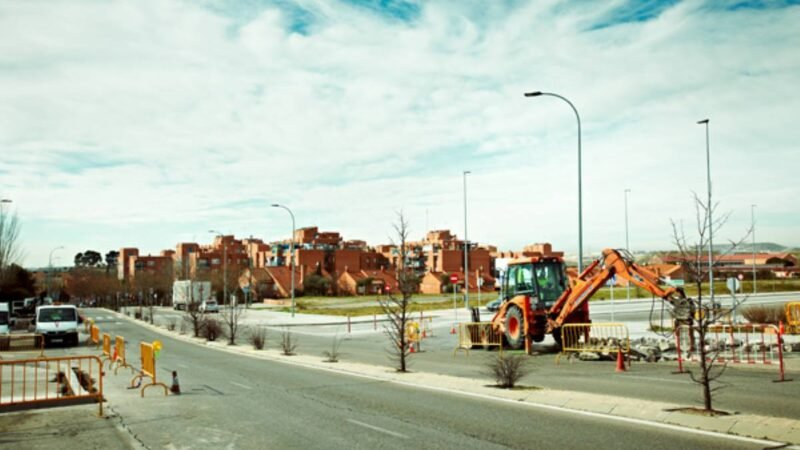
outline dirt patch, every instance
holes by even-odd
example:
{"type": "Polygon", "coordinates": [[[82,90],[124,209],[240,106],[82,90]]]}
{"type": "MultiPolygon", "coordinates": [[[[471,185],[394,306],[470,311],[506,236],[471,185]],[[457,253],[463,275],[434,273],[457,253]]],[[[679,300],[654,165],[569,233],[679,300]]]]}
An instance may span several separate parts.
{"type": "Polygon", "coordinates": [[[727,416],[732,414],[727,412],[718,410],[706,410],[701,408],[693,407],[684,407],[680,408],[667,409],[664,411],[673,412],[678,412],[695,415],[710,417],[727,416]]]}
{"type": "Polygon", "coordinates": [[[517,385],[512,388],[503,387],[496,385],[492,384],[490,385],[484,385],[484,387],[493,388],[502,390],[519,391],[535,391],[545,389],[537,386],[531,386],[517,385]]]}

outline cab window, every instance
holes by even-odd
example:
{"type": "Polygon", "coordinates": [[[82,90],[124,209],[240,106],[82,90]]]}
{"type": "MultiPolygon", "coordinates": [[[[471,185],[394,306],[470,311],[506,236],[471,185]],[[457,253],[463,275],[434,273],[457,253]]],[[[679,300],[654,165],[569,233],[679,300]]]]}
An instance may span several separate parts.
{"type": "Polygon", "coordinates": [[[523,294],[528,295],[534,295],[534,288],[533,267],[529,264],[524,265],[514,265],[509,267],[507,279],[507,296],[512,297],[523,294]]]}

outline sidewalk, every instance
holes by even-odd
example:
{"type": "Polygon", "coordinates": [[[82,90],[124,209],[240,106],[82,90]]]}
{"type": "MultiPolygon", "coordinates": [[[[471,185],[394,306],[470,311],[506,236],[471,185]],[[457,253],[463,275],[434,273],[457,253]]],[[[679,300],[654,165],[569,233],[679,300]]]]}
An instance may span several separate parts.
{"type": "Polygon", "coordinates": [[[217,342],[209,342],[136,321],[141,325],[163,335],[215,349],[261,359],[346,374],[364,378],[482,398],[521,403],[534,408],[567,411],[579,414],[600,415],[630,421],[637,421],[677,426],[771,441],[774,446],[783,443],[800,444],[800,420],[789,418],[773,417],[750,414],[734,414],[726,416],[709,417],[683,411],[687,405],[633,399],[604,395],[549,389],[534,389],[506,390],[493,387],[489,379],[471,379],[453,376],[418,372],[399,373],[388,367],[349,362],[325,363],[317,356],[305,355],[283,356],[276,350],[257,350],[244,346],[231,346],[217,342]]]}

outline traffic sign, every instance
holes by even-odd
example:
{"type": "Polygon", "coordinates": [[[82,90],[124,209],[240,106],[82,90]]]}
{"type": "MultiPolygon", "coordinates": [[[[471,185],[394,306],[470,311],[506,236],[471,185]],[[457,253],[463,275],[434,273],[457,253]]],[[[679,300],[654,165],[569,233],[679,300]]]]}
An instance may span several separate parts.
{"type": "Polygon", "coordinates": [[[741,282],[736,278],[731,277],[727,279],[726,285],[728,289],[731,293],[734,293],[738,291],[741,285],[741,282]]]}
{"type": "Polygon", "coordinates": [[[450,277],[450,282],[454,284],[458,282],[458,278],[457,274],[451,274],[450,277]]]}

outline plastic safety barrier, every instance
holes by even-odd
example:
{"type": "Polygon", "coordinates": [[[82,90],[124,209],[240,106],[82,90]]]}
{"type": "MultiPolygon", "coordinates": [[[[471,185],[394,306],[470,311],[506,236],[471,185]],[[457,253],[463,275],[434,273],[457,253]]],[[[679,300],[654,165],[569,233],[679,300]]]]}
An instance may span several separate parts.
{"type": "Polygon", "coordinates": [[[109,369],[112,362],[113,362],[112,358],[111,347],[111,336],[107,333],[102,334],[102,358],[101,360],[104,364],[107,360],[109,363],[109,369]]]}
{"type": "Polygon", "coordinates": [[[800,302],[790,302],[785,305],[785,312],[787,323],[785,329],[785,334],[800,334],[800,302]]]}
{"type": "Polygon", "coordinates": [[[89,344],[93,344],[98,347],[101,343],[99,326],[98,328],[96,325],[92,324],[90,327],[89,337],[88,342],[89,344]]]}
{"type": "Polygon", "coordinates": [[[86,319],[84,323],[86,333],[89,334],[90,332],[91,327],[94,325],[94,320],[90,318],[88,319],[86,319]]]}
{"type": "Polygon", "coordinates": [[[156,374],[156,364],[154,344],[142,342],[140,345],[141,366],[140,373],[132,378],[131,383],[131,388],[135,388],[139,386],[136,383],[137,379],[141,383],[145,377],[150,378],[151,382],[141,387],[141,397],[144,397],[145,390],[149,387],[158,385],[163,387],[165,396],[168,395],[168,389],[165,384],[157,381],[156,374]]]}
{"type": "Polygon", "coordinates": [[[43,335],[35,333],[33,334],[16,334],[0,335],[0,359],[2,359],[2,353],[19,352],[38,352],[40,357],[44,357],[44,348],[45,340],[43,335]]]}
{"type": "Polygon", "coordinates": [[[31,407],[74,403],[93,398],[98,404],[98,416],[103,416],[103,376],[102,363],[98,356],[68,356],[19,360],[0,361],[0,410],[27,406],[31,407]]]}
{"type": "Polygon", "coordinates": [[[621,323],[571,323],[561,326],[562,352],[556,358],[557,364],[563,354],[588,352],[595,353],[606,353],[615,354],[621,352],[629,361],[630,347],[630,341],[628,327],[621,323]]]}
{"type": "MultiPolygon", "coordinates": [[[[727,364],[760,364],[778,367],[780,377],[777,381],[790,381],[785,378],[785,369],[783,357],[782,335],[779,328],[774,325],[767,324],[717,325],[708,325],[705,335],[706,361],[727,364]]],[[[679,327],[676,331],[676,344],[678,356],[678,373],[684,373],[684,362],[698,362],[700,357],[700,351],[691,344],[700,342],[700,330],[696,327],[685,325],[679,327]]]]}
{"type": "Polygon", "coordinates": [[[114,354],[112,356],[113,361],[116,365],[114,371],[115,375],[116,375],[120,367],[126,367],[131,369],[135,374],[135,369],[127,363],[126,356],[126,352],[125,341],[122,336],[115,336],[114,354]]]}
{"type": "Polygon", "coordinates": [[[454,350],[454,356],[460,350],[464,350],[468,356],[470,350],[476,346],[483,346],[486,350],[492,347],[496,347],[502,352],[502,334],[493,328],[491,322],[472,322],[470,323],[459,323],[458,332],[458,342],[457,346],[454,350]]]}

